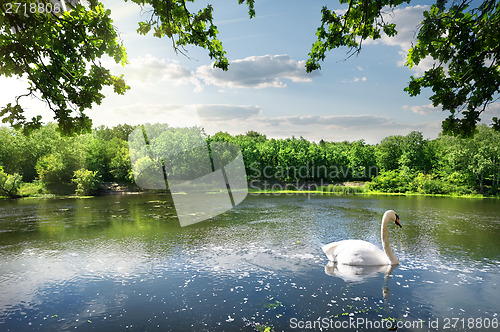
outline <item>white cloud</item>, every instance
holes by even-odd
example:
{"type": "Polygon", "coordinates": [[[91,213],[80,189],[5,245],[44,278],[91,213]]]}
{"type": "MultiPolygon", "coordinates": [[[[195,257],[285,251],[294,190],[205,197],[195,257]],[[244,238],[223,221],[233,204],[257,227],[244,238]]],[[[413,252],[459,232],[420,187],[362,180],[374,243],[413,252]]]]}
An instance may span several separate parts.
{"type": "Polygon", "coordinates": [[[296,82],[310,82],[314,76],[320,74],[316,73],[307,74],[305,68],[305,61],[299,61],[293,60],[289,55],[265,55],[263,56],[253,56],[242,59],[235,60],[230,62],[229,71],[223,71],[208,65],[197,68],[197,76],[204,80],[205,84],[233,88],[255,88],[257,89],[271,87],[287,87],[283,80],[286,79],[296,82]]]}
{"type": "MultiPolygon", "coordinates": [[[[401,58],[398,62],[398,66],[404,66],[406,62],[408,51],[416,40],[420,24],[423,19],[423,12],[429,10],[431,6],[425,5],[419,5],[415,6],[410,6],[405,8],[392,10],[386,9],[384,20],[389,23],[395,23],[398,32],[393,38],[383,34],[379,40],[373,41],[366,41],[367,44],[374,43],[382,43],[386,45],[398,47],[401,58]]],[[[434,62],[432,58],[426,58],[421,60],[420,65],[412,67],[412,69],[418,77],[431,67],[434,62]]]]}
{"type": "Polygon", "coordinates": [[[207,104],[201,105],[194,105],[200,117],[202,122],[210,122],[229,121],[237,119],[238,120],[248,120],[257,116],[260,114],[260,107],[256,106],[249,105],[207,104]]]}
{"type": "Polygon", "coordinates": [[[500,102],[495,102],[493,103],[488,105],[488,106],[484,112],[492,115],[500,115],[500,102]]]}
{"type": "Polygon", "coordinates": [[[432,123],[399,123],[390,117],[371,114],[363,114],[359,115],[324,115],[273,117],[266,117],[262,116],[250,123],[250,127],[245,130],[259,128],[256,130],[271,137],[282,138],[294,136],[302,136],[307,139],[317,142],[322,139],[328,141],[342,141],[346,140],[351,141],[362,139],[371,144],[379,143],[382,139],[390,135],[405,135],[410,131],[415,130],[423,132],[424,136],[433,138],[437,136],[440,131],[440,121],[436,121],[432,123]]]}
{"type": "Polygon", "coordinates": [[[421,115],[426,115],[433,112],[437,112],[442,111],[442,108],[440,107],[435,107],[431,104],[426,104],[428,105],[422,105],[412,106],[404,105],[403,108],[404,110],[410,109],[413,113],[421,115]]]}
{"type": "Polygon", "coordinates": [[[335,115],[319,116],[315,115],[303,116],[292,116],[282,117],[278,118],[282,124],[283,122],[302,126],[307,125],[319,125],[346,129],[350,129],[378,125],[387,125],[394,122],[388,117],[369,114],[365,114],[363,115],[335,115]]]}
{"type": "Polygon", "coordinates": [[[308,74],[305,69],[305,61],[297,61],[286,55],[275,55],[255,56],[231,61],[228,72],[209,65],[203,65],[194,70],[180,64],[176,61],[165,59],[161,59],[151,55],[147,55],[131,59],[129,65],[122,67],[109,60],[105,65],[115,73],[124,74],[127,82],[153,85],[162,81],[169,81],[176,85],[191,83],[197,92],[201,91],[204,86],[212,85],[224,88],[253,88],[257,89],[273,87],[283,88],[287,86],[283,80],[287,79],[293,82],[310,82],[314,76],[320,75],[316,72],[308,74]]]}
{"type": "MultiPolygon", "coordinates": [[[[422,115],[426,115],[435,112],[441,112],[442,110],[442,106],[434,107],[432,103],[428,103],[430,104],[422,105],[418,105],[414,106],[404,105],[402,108],[405,110],[409,110],[416,114],[422,115]]],[[[485,113],[496,115],[496,114],[500,114],[500,102],[494,102],[494,103],[487,105],[489,106],[485,109],[485,113]]]]}
{"type": "Polygon", "coordinates": [[[423,19],[423,12],[429,10],[431,6],[425,5],[418,5],[416,6],[411,6],[400,9],[396,9],[385,14],[384,20],[389,23],[395,23],[398,32],[394,37],[390,37],[384,34],[383,33],[380,41],[387,45],[397,46],[407,51],[411,46],[412,41],[414,41],[417,34],[419,25],[423,19]]]}
{"type": "Polygon", "coordinates": [[[119,123],[137,124],[152,123],[167,123],[171,126],[180,127],[200,126],[215,129],[222,126],[227,126],[239,122],[247,122],[252,123],[253,119],[259,116],[261,111],[259,106],[247,105],[213,104],[193,104],[187,105],[169,104],[138,103],[134,104],[115,108],[104,112],[109,114],[103,114],[105,119],[116,119],[117,122],[111,125],[115,125],[119,123]]]}
{"type": "Polygon", "coordinates": [[[176,61],[168,59],[161,59],[148,54],[147,55],[130,59],[130,63],[124,67],[122,67],[114,63],[104,64],[114,73],[124,74],[126,82],[138,82],[142,84],[151,84],[153,85],[161,81],[169,81],[177,85],[189,83],[195,85],[195,91],[200,91],[202,88],[202,84],[193,71],[186,67],[181,65],[176,61]]]}
{"type": "Polygon", "coordinates": [[[95,115],[98,120],[100,116],[108,125],[116,125],[120,123],[125,123],[133,125],[148,123],[167,123],[171,126],[176,127],[190,127],[196,125],[201,125],[197,118],[196,113],[191,109],[185,109],[183,105],[145,103],[137,102],[139,103],[114,108],[110,110],[101,110],[99,116],[95,115]]]}
{"type": "Polygon", "coordinates": [[[122,20],[137,16],[137,13],[140,12],[140,7],[134,4],[130,3],[124,3],[120,1],[118,4],[115,0],[110,4],[106,4],[108,8],[112,8],[111,11],[111,15],[110,15],[114,22],[115,21],[122,21],[122,20]]]}
{"type": "Polygon", "coordinates": [[[363,76],[363,77],[359,78],[361,77],[355,77],[352,79],[347,79],[342,81],[342,83],[353,83],[366,82],[367,80],[367,78],[363,76]]]}

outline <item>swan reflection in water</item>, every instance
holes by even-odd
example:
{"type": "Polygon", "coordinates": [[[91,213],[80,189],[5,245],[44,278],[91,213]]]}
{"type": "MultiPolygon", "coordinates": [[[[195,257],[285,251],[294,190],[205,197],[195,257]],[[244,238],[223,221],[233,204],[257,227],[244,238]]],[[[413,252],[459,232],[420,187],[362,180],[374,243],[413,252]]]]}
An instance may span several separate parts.
{"type": "Polygon", "coordinates": [[[361,266],[356,266],[334,263],[336,262],[329,261],[325,266],[325,272],[326,274],[334,277],[338,277],[342,279],[347,283],[361,283],[365,281],[370,278],[377,277],[381,273],[385,274],[385,278],[388,279],[392,273],[397,267],[397,265],[361,266]]]}
{"type": "Polygon", "coordinates": [[[356,266],[334,263],[336,262],[329,261],[325,266],[325,273],[330,276],[334,277],[338,277],[344,280],[348,284],[357,284],[365,282],[369,279],[378,277],[380,273],[384,274],[384,283],[382,287],[383,298],[386,300],[390,300],[390,293],[388,285],[389,280],[392,273],[398,266],[396,265],[368,266],[356,266]]]}

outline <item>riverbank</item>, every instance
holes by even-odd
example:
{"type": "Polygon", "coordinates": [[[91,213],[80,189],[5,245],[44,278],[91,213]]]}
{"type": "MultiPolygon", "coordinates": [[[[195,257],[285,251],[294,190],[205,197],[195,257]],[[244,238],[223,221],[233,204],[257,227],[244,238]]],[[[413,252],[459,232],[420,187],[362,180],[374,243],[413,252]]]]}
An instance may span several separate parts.
{"type": "Polygon", "coordinates": [[[151,192],[132,184],[109,182],[104,182],[99,188],[94,195],[78,195],[75,193],[64,192],[58,193],[48,193],[43,185],[38,182],[32,183],[21,183],[19,190],[19,194],[14,197],[4,196],[0,196],[0,199],[39,198],[47,199],[48,198],[89,198],[97,196],[114,195],[129,195],[146,193],[151,192]]]}
{"type": "Polygon", "coordinates": [[[461,194],[434,194],[412,193],[391,193],[370,191],[360,192],[327,192],[316,190],[317,191],[307,190],[297,191],[291,190],[249,190],[249,194],[256,195],[270,195],[291,194],[289,195],[298,194],[312,194],[330,196],[355,195],[360,195],[387,196],[412,196],[435,197],[462,198],[480,199],[484,199],[493,198],[500,199],[500,196],[488,196],[477,194],[459,195],[461,194]]]}

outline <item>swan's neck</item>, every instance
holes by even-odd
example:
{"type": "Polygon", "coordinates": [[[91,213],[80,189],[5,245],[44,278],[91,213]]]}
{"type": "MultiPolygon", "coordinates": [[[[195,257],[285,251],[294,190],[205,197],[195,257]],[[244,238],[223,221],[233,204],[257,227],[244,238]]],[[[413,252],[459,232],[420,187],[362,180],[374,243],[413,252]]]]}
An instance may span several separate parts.
{"type": "Polygon", "coordinates": [[[388,219],[384,218],[383,217],[381,228],[381,237],[384,251],[393,266],[394,265],[400,264],[398,260],[392,251],[391,247],[390,246],[388,234],[388,219]]]}

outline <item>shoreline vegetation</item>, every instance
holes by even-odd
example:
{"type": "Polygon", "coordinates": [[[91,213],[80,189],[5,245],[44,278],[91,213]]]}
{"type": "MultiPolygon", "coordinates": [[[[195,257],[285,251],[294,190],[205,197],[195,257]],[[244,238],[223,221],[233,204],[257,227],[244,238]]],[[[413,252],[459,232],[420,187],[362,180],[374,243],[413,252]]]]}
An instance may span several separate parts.
{"type": "MultiPolygon", "coordinates": [[[[357,183],[356,185],[346,184],[338,184],[334,185],[336,189],[334,190],[324,187],[313,190],[305,189],[263,189],[248,188],[248,195],[304,195],[313,196],[317,195],[334,196],[364,195],[368,196],[372,195],[389,196],[412,196],[435,197],[467,198],[478,199],[486,199],[491,198],[496,199],[500,199],[500,195],[463,194],[452,193],[448,194],[434,194],[424,193],[406,192],[402,193],[398,192],[393,192],[371,191],[366,189],[366,184],[362,183],[357,183]]],[[[44,193],[32,195],[18,195],[15,199],[46,199],[50,198],[65,199],[87,199],[101,196],[112,195],[127,195],[148,194],[171,195],[170,193],[164,190],[147,190],[137,187],[127,186],[128,190],[117,190],[117,191],[106,189],[101,190],[93,195],[63,194],[56,194],[44,193]]],[[[0,199],[12,199],[12,197],[4,196],[0,195],[0,199]]]]}
{"type": "MultiPolygon", "coordinates": [[[[317,195],[334,196],[365,195],[369,196],[373,195],[388,196],[412,196],[435,197],[467,198],[482,199],[495,198],[499,200],[500,196],[489,196],[478,194],[439,194],[417,193],[412,193],[408,192],[402,193],[386,192],[361,190],[349,190],[353,187],[346,186],[348,187],[339,186],[346,189],[338,191],[316,190],[263,190],[249,189],[249,195],[277,195],[288,194],[292,195],[299,194],[306,194],[310,196],[317,195]]],[[[363,189],[363,186],[359,187],[363,189]]]]}
{"type": "MultiPolygon", "coordinates": [[[[351,142],[311,142],[303,138],[273,139],[254,131],[235,136],[222,132],[209,137],[200,127],[184,128],[172,128],[165,124],[153,124],[153,128],[161,132],[169,130],[168,143],[177,142],[189,146],[189,138],[194,134],[203,136],[209,147],[212,142],[227,142],[239,145],[243,157],[250,194],[298,194],[345,195],[351,194],[376,195],[417,195],[476,198],[500,197],[500,132],[484,125],[478,126],[475,136],[468,139],[442,135],[432,140],[422,138],[422,133],[414,131],[405,136],[399,135],[386,137],[379,144],[369,144],[362,140],[351,142]]],[[[18,130],[5,127],[0,127],[0,197],[9,198],[32,197],[85,197],[105,194],[151,192],[138,187],[135,183],[130,161],[128,136],[137,126],[121,125],[110,128],[102,126],[94,129],[91,133],[68,137],[60,135],[55,124],[50,123],[26,136],[18,130]]],[[[153,159],[136,161],[152,165],[161,161],[153,159]]]]}

